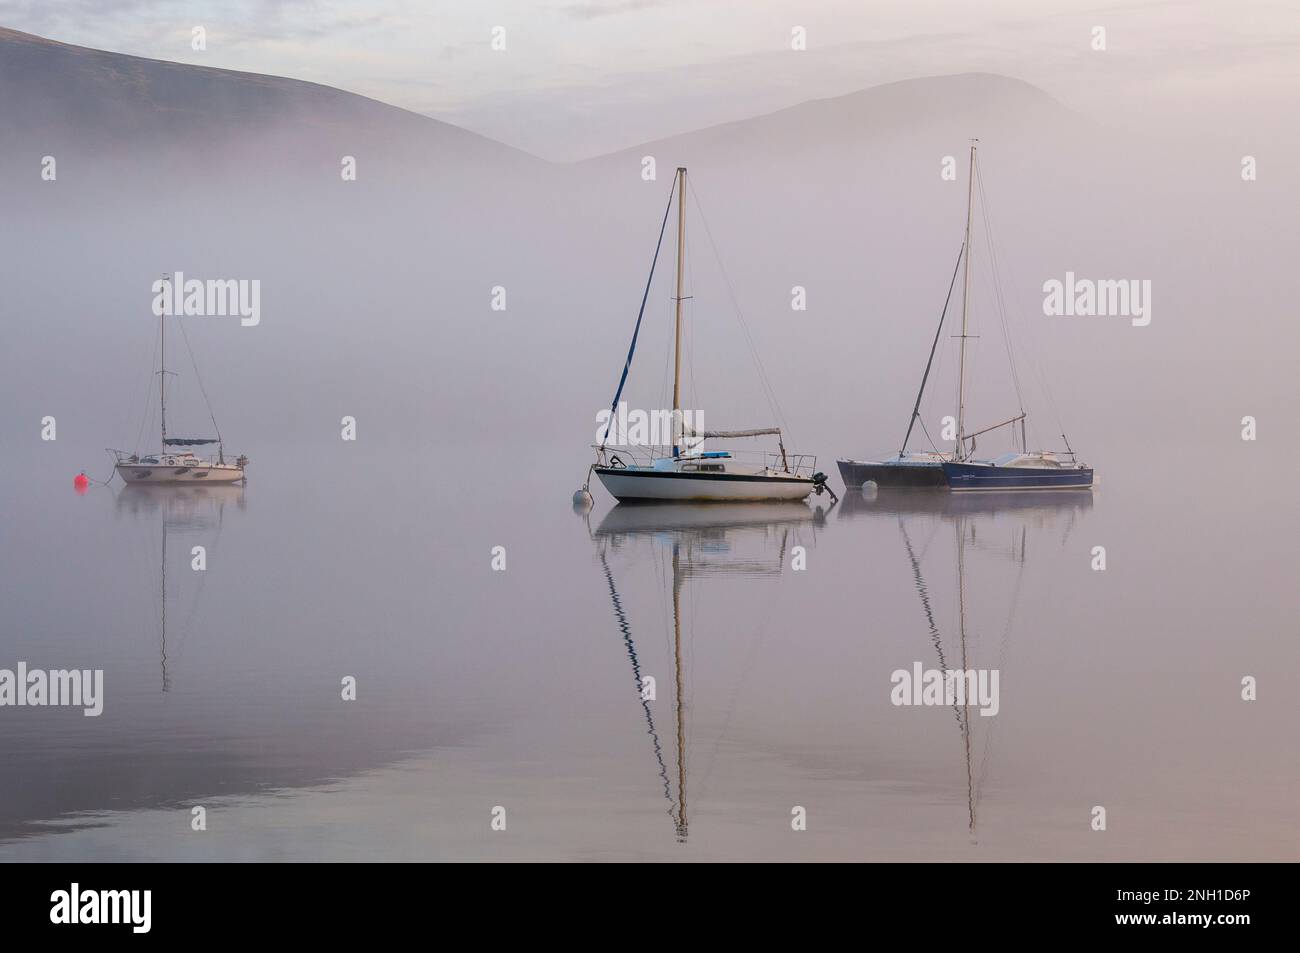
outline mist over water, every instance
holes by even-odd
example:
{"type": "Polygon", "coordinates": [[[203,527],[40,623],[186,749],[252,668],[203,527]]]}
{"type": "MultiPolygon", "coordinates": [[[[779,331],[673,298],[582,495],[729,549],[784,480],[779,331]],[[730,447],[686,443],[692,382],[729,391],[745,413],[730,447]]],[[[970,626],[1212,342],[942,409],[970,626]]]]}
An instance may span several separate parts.
{"type": "MultiPolygon", "coordinates": [[[[38,470],[5,491],[10,523],[4,555],[7,658],[105,668],[106,711],[94,720],[75,710],[12,710],[3,755],[25,769],[5,782],[2,855],[8,858],[499,858],[1286,859],[1297,847],[1291,815],[1295,760],[1273,756],[1290,742],[1285,695],[1267,690],[1250,706],[1239,701],[1239,673],[1287,672],[1294,656],[1275,636],[1287,626],[1288,549],[1259,546],[1260,530],[1186,495],[1168,500],[1134,468],[1113,475],[1091,498],[1052,494],[1017,500],[902,492],[812,506],[614,507],[603,496],[586,518],[569,511],[564,461],[485,478],[461,499],[430,489],[444,468],[438,454],[412,454],[405,477],[367,487],[360,459],[337,476],[355,500],[295,482],[296,466],[264,465],[248,485],[171,498],[133,487],[74,494],[65,479],[38,470]],[[995,718],[973,716],[970,788],[961,727],[951,708],[892,707],[890,673],[962,658],[963,618],[968,665],[1001,670],[1001,709],[995,718]],[[677,698],[681,697],[687,838],[678,839],[677,698]],[[657,699],[643,706],[629,651],[657,684],[657,699]],[[1093,804],[1107,805],[1111,830],[1097,836],[1086,825],[1093,804]],[[209,831],[189,832],[189,808],[208,806],[209,831]],[[789,832],[792,806],[809,810],[807,837],[789,832]],[[1109,570],[1089,570],[1091,546],[1107,544],[1109,570]],[[339,701],[339,678],[357,676],[358,701],[339,701]],[[207,572],[190,570],[190,546],[208,546],[207,572]],[[508,833],[491,833],[489,810],[507,807],[508,833]],[[491,545],[507,547],[507,571],[489,571],[491,545]],[[808,570],[791,571],[792,547],[806,547],[808,570]],[[673,580],[679,592],[680,650],[673,629],[673,580]],[[1220,561],[1207,538],[1239,555],[1220,561]],[[160,640],[164,584],[168,635],[160,640]]],[[[1253,504],[1284,515],[1286,500],[1266,493],[1253,504]]]]}
{"type": "MultiPolygon", "coordinates": [[[[1242,149],[1154,116],[1150,140],[1137,142],[1013,79],[973,73],[876,89],[571,165],[554,165],[423,119],[302,93],[290,109],[248,91],[212,101],[201,84],[176,101],[207,102],[192,125],[128,99],[108,122],[68,111],[66,85],[8,80],[46,67],[6,52],[0,196],[12,226],[1,232],[0,443],[2,666],[104,668],[106,711],[5,709],[0,788],[0,858],[1293,859],[1300,844],[1291,793],[1300,779],[1289,733],[1298,512],[1286,477],[1295,467],[1297,325],[1284,302],[1296,246],[1294,153],[1279,143],[1254,183],[1239,177],[1242,149]],[[1058,447],[1061,429],[1100,478],[1090,499],[974,500],[898,494],[785,507],[626,511],[602,494],[585,518],[568,508],[623,362],[675,166],[690,167],[687,402],[717,428],[786,425],[791,448],[833,460],[897,451],[961,241],[969,137],[975,136],[1029,415],[1030,445],[1058,447]],[[183,320],[228,451],[249,454],[248,486],[181,493],[70,486],[79,470],[106,479],[109,447],[149,450],[158,321],[150,311],[153,279],[167,272],[261,281],[261,323],[211,315],[183,320]],[[960,654],[963,619],[972,666],[1002,669],[999,716],[971,719],[971,763],[954,710],[892,707],[889,673],[960,654]],[[1066,275],[1152,281],[1152,321],[1042,315],[1042,283],[1066,275]],[[659,698],[643,706],[635,672],[656,676],[659,698]],[[1094,804],[1111,813],[1106,835],[1087,828],[1094,804]],[[209,807],[209,831],[189,831],[193,805],[209,807]],[[1240,701],[1242,676],[1260,678],[1259,701],[1240,701]],[[790,832],[792,806],[808,808],[808,832],[790,832]],[[508,808],[508,834],[489,829],[493,806],[508,808]],[[357,702],[339,700],[342,676],[358,678],[357,702]],[[208,547],[208,570],[190,570],[192,546],[208,547]],[[57,181],[40,180],[43,155],[58,157],[57,181]],[[1245,415],[1259,419],[1259,441],[1240,439],[1245,415]],[[342,156],[357,157],[357,181],[340,179],[342,156]],[[641,180],[641,156],[656,156],[657,180],[641,180]],[[791,570],[791,547],[807,548],[808,570],[791,570]],[[357,441],[339,439],[344,415],[357,418],[357,441]],[[44,416],[58,419],[57,441],[39,439],[44,416]],[[792,287],[807,288],[808,310],[790,309],[792,287]],[[1108,551],[1106,572],[1089,569],[1096,545],[1108,551]],[[509,553],[505,573],[489,566],[496,545],[509,553]]],[[[986,265],[977,241],[971,413],[991,423],[1017,413],[986,265]]],[[[625,401],[663,407],[671,336],[671,242],[666,240],[625,401]]],[[[211,428],[183,340],[169,329],[169,417],[176,432],[211,428]]],[[[956,343],[947,324],[922,413],[931,434],[954,408],[956,343]]]]}

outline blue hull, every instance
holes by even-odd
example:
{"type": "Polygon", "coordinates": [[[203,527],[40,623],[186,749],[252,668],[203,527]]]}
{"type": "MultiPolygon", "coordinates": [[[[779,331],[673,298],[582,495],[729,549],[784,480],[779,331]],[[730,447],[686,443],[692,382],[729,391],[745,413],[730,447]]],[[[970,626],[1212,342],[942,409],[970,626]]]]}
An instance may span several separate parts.
{"type": "Polygon", "coordinates": [[[1092,488],[1094,472],[1092,468],[1064,468],[1004,467],[989,465],[947,462],[942,465],[945,478],[950,489],[955,490],[1031,490],[1092,488]]]}
{"type": "Polygon", "coordinates": [[[847,488],[859,489],[868,481],[876,483],[878,487],[888,488],[899,487],[932,487],[942,489],[947,485],[939,462],[930,463],[910,462],[899,463],[865,462],[839,460],[838,464],[842,480],[847,488]]]}

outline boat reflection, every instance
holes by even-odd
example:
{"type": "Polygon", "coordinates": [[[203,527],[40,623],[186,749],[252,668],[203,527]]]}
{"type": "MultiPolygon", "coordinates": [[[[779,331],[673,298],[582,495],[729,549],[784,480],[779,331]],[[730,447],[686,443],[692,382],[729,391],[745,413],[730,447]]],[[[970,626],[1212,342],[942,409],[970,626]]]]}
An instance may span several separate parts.
{"type": "Polygon", "coordinates": [[[1037,492],[987,491],[976,493],[955,493],[900,489],[880,489],[873,492],[848,490],[837,507],[840,519],[889,514],[929,514],[940,517],[953,518],[962,515],[989,517],[1003,514],[1035,517],[1054,522],[1065,516],[1069,517],[1093,509],[1094,492],[1090,490],[1058,490],[1037,492]]]}
{"type": "MultiPolygon", "coordinates": [[[[226,506],[232,506],[241,511],[246,508],[244,485],[221,485],[189,486],[128,484],[118,491],[115,500],[115,512],[135,518],[158,518],[161,544],[158,558],[159,572],[159,650],[162,693],[168,693],[171,688],[168,653],[168,593],[167,570],[169,536],[194,537],[194,544],[204,546],[204,561],[214,554],[220,538],[226,506]]],[[[207,577],[207,569],[194,573],[198,578],[189,609],[182,624],[182,639],[190,629],[198,609],[207,577]]],[[[193,558],[192,549],[186,549],[186,558],[193,558]]]]}
{"type": "Polygon", "coordinates": [[[697,505],[616,505],[591,533],[607,584],[614,615],[630,664],[636,696],[646,722],[654,760],[677,841],[685,844],[688,835],[687,788],[689,693],[683,655],[682,595],[685,582],[718,575],[779,576],[787,564],[787,556],[795,545],[811,546],[815,530],[826,523],[822,508],[811,509],[801,501],[697,505]],[[629,615],[620,596],[610,559],[644,546],[657,559],[666,554],[669,571],[664,598],[671,606],[673,673],[673,762],[672,777],[654,714],[629,615]]]}
{"type": "MultiPolygon", "coordinates": [[[[934,493],[921,490],[879,490],[846,494],[839,507],[840,519],[857,520],[875,518],[895,521],[910,568],[931,650],[941,672],[991,667],[1001,675],[1007,663],[1033,537],[1064,547],[1077,523],[1093,506],[1093,491],[1085,490],[1031,494],[990,492],[979,494],[934,493]],[[937,563],[955,576],[955,612],[946,623],[923,567],[937,563]],[[970,605],[968,576],[980,572],[986,611],[975,613],[970,605]],[[1003,568],[1014,567],[1009,586],[1003,568]],[[997,644],[980,636],[997,632],[997,644]],[[991,615],[1000,622],[980,623],[991,615]]],[[[967,828],[973,840],[977,837],[980,801],[991,758],[997,717],[971,719],[971,708],[980,706],[969,697],[951,706],[958,731],[965,782],[967,828]]]]}

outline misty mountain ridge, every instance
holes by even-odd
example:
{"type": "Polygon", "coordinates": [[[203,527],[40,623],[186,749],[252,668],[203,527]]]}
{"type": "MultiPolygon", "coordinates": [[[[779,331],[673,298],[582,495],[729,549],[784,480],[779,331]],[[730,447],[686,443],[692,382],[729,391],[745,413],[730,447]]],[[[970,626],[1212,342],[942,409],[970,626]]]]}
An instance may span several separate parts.
{"type": "Polygon", "coordinates": [[[735,153],[764,149],[836,148],[866,140],[888,140],[902,135],[955,137],[958,142],[979,135],[1001,135],[1027,129],[1056,132],[1090,123],[1037,87],[1021,80],[993,73],[960,73],[900,80],[836,96],[806,101],[780,110],[699,129],[632,146],[582,161],[587,164],[599,164],[632,155],[672,155],[689,157],[692,152],[724,148],[735,153]]]}
{"type": "Polygon", "coordinates": [[[517,170],[544,164],[541,159],[450,124],[330,86],[281,77],[165,61],[79,47],[0,27],[0,131],[11,149],[19,138],[39,142],[47,151],[100,152],[134,154],[181,149],[207,155],[213,150],[238,153],[257,148],[265,136],[277,147],[304,153],[317,148],[335,157],[375,146],[410,156],[452,160],[471,166],[486,162],[517,170]]]}
{"type": "MultiPolygon", "coordinates": [[[[501,420],[536,442],[584,447],[621,366],[676,164],[690,166],[688,242],[694,242],[691,323],[713,420],[745,420],[762,401],[748,354],[738,347],[727,285],[731,283],[788,419],[814,447],[857,453],[890,449],[910,407],[962,238],[969,137],[981,138],[981,166],[1009,297],[1037,331],[1073,439],[1127,427],[1127,408],[1152,404],[1148,377],[1114,370],[1200,357],[1211,334],[1225,354],[1289,353],[1298,332],[1275,309],[1276,277],[1289,267],[1291,245],[1270,238],[1293,229],[1294,188],[1282,175],[1243,185],[1233,161],[1208,153],[1155,154],[1086,120],[1027,82],[985,73],[905,80],[637,145],[571,165],[557,165],[437,120],[322,85],[94,51],[0,30],[0,197],[17,225],[0,237],[0,256],[20,278],[7,287],[5,314],[41,317],[7,322],[9,365],[0,387],[18,422],[39,418],[87,386],[77,370],[92,367],[109,399],[81,402],[79,440],[118,432],[134,372],[151,358],[150,286],[161,271],[262,281],[262,322],[254,329],[224,319],[200,319],[191,329],[225,421],[237,422],[246,447],[268,446],[285,434],[336,439],[339,413],[366,419],[368,442],[436,439],[454,447],[490,443],[481,421],[501,420]],[[1042,283],[1071,272],[1083,278],[1150,279],[1156,291],[1152,326],[1041,316],[1042,283]],[[41,156],[58,156],[58,182],[41,179],[41,156]],[[341,156],[357,156],[358,179],[340,180],[341,156]],[[791,311],[792,287],[807,288],[808,311],[791,311]],[[492,311],[492,288],[508,289],[508,310],[492,311]],[[657,179],[642,179],[645,154],[656,156],[657,179]],[[707,247],[716,239],[726,276],[707,247]],[[290,363],[295,386],[279,387],[290,363]]],[[[649,306],[630,398],[651,400],[668,342],[670,233],[649,306]]],[[[1167,378],[1163,427],[1174,433],[1187,401],[1208,400],[1191,375],[1167,378]]],[[[1007,400],[991,332],[986,341],[990,414],[1007,400]]]]}
{"type": "MultiPolygon", "coordinates": [[[[550,164],[517,149],[446,122],[333,87],[282,77],[158,60],[76,46],[0,27],[0,128],[11,149],[19,137],[39,140],[46,149],[126,154],[185,148],[200,152],[245,150],[265,136],[300,153],[318,147],[335,156],[368,147],[468,164],[503,163],[520,172],[550,164]]],[[[996,74],[970,73],[903,80],[683,133],[585,160],[577,165],[609,163],[629,154],[687,155],[724,144],[734,151],[794,148],[815,143],[828,147],[925,128],[972,131],[1069,123],[1081,118],[1033,85],[996,74]]]]}

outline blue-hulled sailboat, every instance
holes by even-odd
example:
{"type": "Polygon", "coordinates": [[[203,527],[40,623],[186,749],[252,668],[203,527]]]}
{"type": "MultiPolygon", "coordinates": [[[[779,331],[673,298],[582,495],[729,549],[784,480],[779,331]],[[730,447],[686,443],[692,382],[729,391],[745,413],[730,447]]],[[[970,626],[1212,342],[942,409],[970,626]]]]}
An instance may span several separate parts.
{"type": "Polygon", "coordinates": [[[978,140],[972,140],[968,189],[968,210],[966,226],[964,288],[960,344],[956,449],[951,459],[942,462],[941,467],[949,489],[957,491],[1009,491],[1066,489],[1075,490],[1092,488],[1094,469],[1078,461],[1064,434],[1065,451],[1031,451],[1027,450],[1026,415],[1022,407],[1018,415],[998,424],[968,434],[965,429],[966,343],[971,336],[968,332],[968,307],[970,295],[970,257],[974,183],[977,175],[976,154],[978,140]],[[1018,434],[1020,449],[986,460],[973,458],[976,437],[1009,426],[1015,439],[1018,434]]]}

